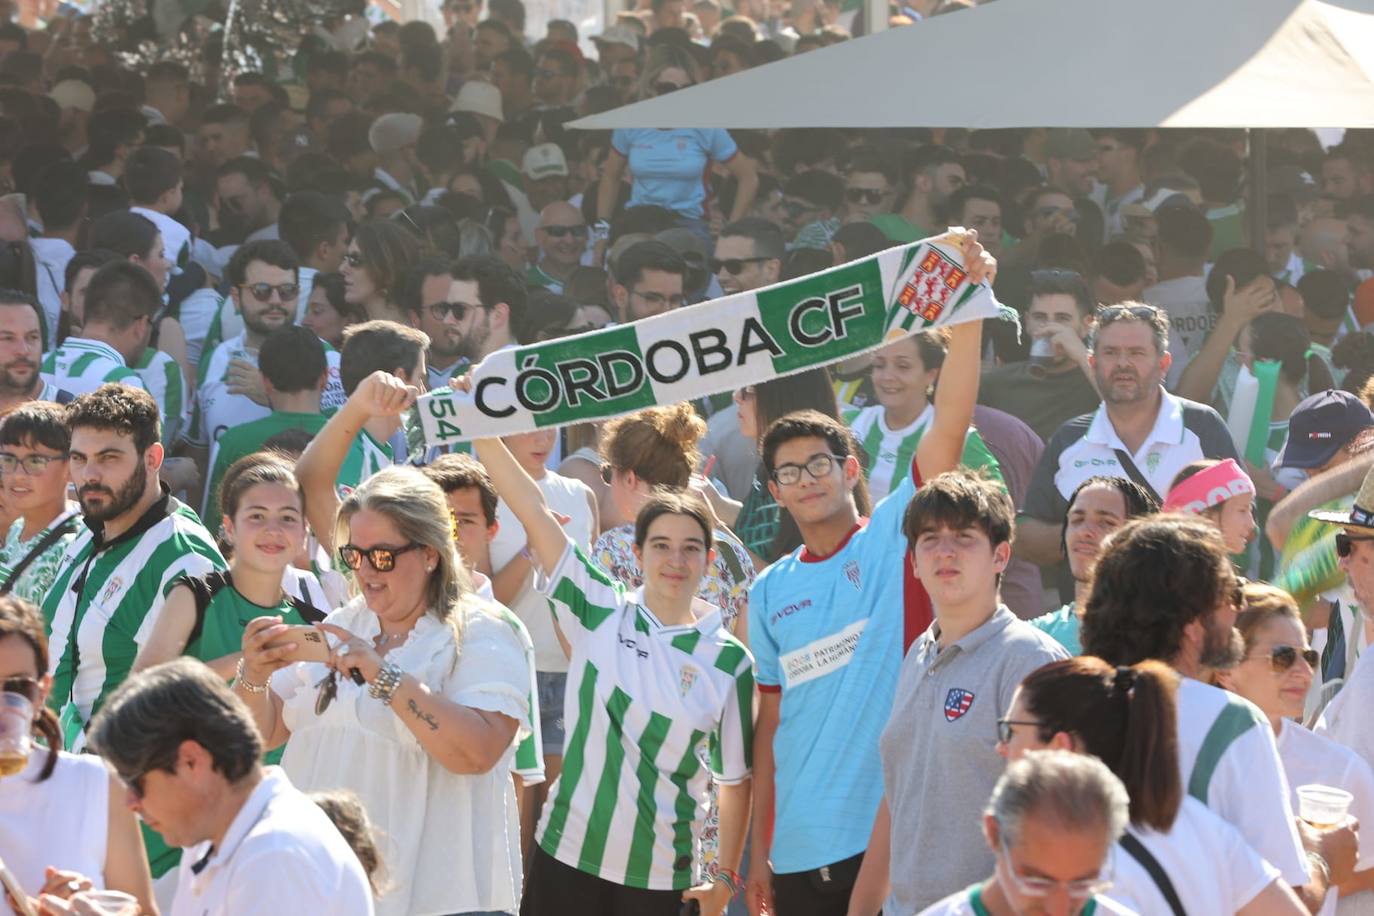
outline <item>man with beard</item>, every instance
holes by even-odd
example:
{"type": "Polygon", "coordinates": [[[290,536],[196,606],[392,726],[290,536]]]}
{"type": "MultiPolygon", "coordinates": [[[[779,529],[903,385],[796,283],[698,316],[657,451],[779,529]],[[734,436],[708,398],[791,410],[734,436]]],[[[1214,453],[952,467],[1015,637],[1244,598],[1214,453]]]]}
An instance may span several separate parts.
{"type": "Polygon", "coordinates": [[[527,296],[525,285],[513,269],[494,256],[480,255],[461,259],[452,266],[447,305],[457,327],[458,338],[455,346],[457,354],[475,364],[491,353],[520,343],[525,335],[527,296]]]}
{"type": "Polygon", "coordinates": [[[950,197],[967,183],[967,174],[958,154],[949,147],[941,145],[923,146],[912,154],[906,169],[908,195],[899,213],[877,214],[870,219],[893,242],[910,242],[934,234],[938,221],[938,214],[950,197]]]}
{"type": "Polygon", "coordinates": [[[23,404],[35,400],[53,401],[64,403],[72,399],[72,395],[61,390],[51,381],[44,379],[39,372],[39,360],[42,354],[42,337],[39,315],[40,305],[33,296],[14,290],[0,289],[0,416],[4,416],[23,404]]]}
{"type": "Polygon", "coordinates": [[[430,340],[426,353],[427,382],[430,390],[448,385],[450,379],[465,370],[470,364],[464,356],[463,337],[460,327],[459,309],[454,309],[449,291],[453,283],[453,261],[436,256],[426,256],[411,268],[407,278],[398,292],[399,302],[409,313],[412,326],[425,333],[430,340]]]}
{"type": "Polygon", "coordinates": [[[84,726],[113,690],[125,680],[148,634],[153,632],[167,594],[178,579],[225,568],[223,558],[193,510],[176,500],[157,480],[164,456],[157,405],[147,392],[123,384],[107,384],[77,398],[67,407],[67,422],[71,431],[70,476],[81,505],[85,525],[59,562],[60,573],[44,599],[43,610],[51,630],[53,688],[48,703],[62,714],[67,747],[76,750],[84,743],[84,726]]]}
{"type": "MultiPolygon", "coordinates": [[[[1103,308],[1098,314],[1095,347],[1089,361],[1102,401],[1097,410],[1068,421],[1051,437],[1033,476],[1018,522],[1015,555],[1042,566],[1058,566],[1062,576],[1061,528],[1070,495],[1088,477],[1100,475],[1127,477],[1159,499],[1181,468],[1196,460],[1238,457],[1224,422],[1213,408],[1170,395],[1161,384],[1172,362],[1167,346],[1170,325],[1164,311],[1137,302],[1103,308]]],[[[1067,601],[1072,592],[1066,575],[1060,589],[1067,601]]]]}
{"type": "Polygon", "coordinates": [[[1332,881],[1328,863],[1340,860],[1358,836],[1355,822],[1322,831],[1295,819],[1273,731],[1263,713],[1247,700],[1203,682],[1209,670],[1233,668],[1244,657],[1245,643],[1234,625],[1243,601],[1241,586],[1216,527],[1195,517],[1167,516],[1136,519],[1116,532],[1097,561],[1082,625],[1083,651],[1120,667],[1155,658],[1168,664],[1181,676],[1177,697],[1179,761],[1187,791],[1239,830],[1251,846],[1280,871],[1313,913],[1318,910],[1332,881]]]}
{"type": "MultiPolygon", "coordinates": [[[[188,438],[195,448],[211,451],[226,430],[266,417],[272,411],[258,371],[258,352],[268,334],[295,321],[299,292],[298,261],[291,247],[281,240],[261,240],[245,244],[235,252],[226,271],[232,301],[243,322],[244,332],[218,345],[203,363],[191,429],[188,438]]],[[[338,389],[336,403],[343,401],[338,379],[338,354],[331,351],[329,384],[338,389]]],[[[208,461],[200,460],[199,466],[209,466],[208,461]]],[[[331,402],[326,388],[326,404],[331,402]]]]}

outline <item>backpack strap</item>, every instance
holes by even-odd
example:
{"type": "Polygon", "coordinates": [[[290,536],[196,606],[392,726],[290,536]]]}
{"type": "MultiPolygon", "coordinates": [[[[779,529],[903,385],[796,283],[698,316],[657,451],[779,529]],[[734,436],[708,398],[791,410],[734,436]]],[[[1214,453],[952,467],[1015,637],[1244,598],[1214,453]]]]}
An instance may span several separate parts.
{"type": "Polygon", "coordinates": [[[1173,916],[1186,916],[1186,912],[1167,873],[1158,861],[1135,835],[1128,830],[1120,838],[1119,843],[1147,872],[1165,899],[1169,906],[1173,916]]]}
{"type": "Polygon", "coordinates": [[[48,531],[24,556],[0,585],[0,595],[9,594],[20,577],[41,555],[65,535],[75,530],[79,517],[73,514],[48,531]]]}

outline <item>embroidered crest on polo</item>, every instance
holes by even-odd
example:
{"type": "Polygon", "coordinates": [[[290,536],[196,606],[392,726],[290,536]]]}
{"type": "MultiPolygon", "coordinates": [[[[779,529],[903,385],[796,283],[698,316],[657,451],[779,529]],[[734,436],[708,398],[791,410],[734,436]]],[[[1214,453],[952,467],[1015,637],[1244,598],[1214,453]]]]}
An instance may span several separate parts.
{"type": "Polygon", "coordinates": [[[843,573],[856,590],[862,590],[859,567],[857,561],[850,559],[843,566],[843,573]]]}
{"type": "Polygon", "coordinates": [[[970,709],[976,697],[973,692],[959,688],[951,688],[947,694],[944,705],[944,716],[948,722],[953,722],[963,717],[970,709]]]}
{"type": "Polygon", "coordinates": [[[680,693],[684,698],[686,696],[695,682],[700,672],[694,667],[689,665],[685,665],[681,668],[679,685],[680,693]]]}

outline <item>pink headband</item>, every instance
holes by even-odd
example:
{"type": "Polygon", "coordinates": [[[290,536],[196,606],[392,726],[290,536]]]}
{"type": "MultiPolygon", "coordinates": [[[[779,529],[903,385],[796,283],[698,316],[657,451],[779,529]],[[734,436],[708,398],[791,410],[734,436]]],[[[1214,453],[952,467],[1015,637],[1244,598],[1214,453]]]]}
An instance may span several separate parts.
{"type": "Polygon", "coordinates": [[[1196,514],[1218,505],[1236,496],[1256,492],[1252,480],[1234,459],[1226,459],[1220,463],[1197,473],[1176,485],[1169,491],[1163,507],[1164,511],[1183,511],[1196,514]]]}

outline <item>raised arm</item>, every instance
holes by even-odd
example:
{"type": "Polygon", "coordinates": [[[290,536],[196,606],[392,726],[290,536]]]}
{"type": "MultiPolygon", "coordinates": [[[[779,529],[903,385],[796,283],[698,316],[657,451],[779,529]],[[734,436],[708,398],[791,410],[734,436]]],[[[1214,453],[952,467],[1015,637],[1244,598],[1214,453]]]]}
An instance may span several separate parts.
{"type": "Polygon", "coordinates": [[[962,323],[952,327],[949,347],[935,392],[933,421],[917,446],[916,461],[922,479],[926,480],[958,466],[962,457],[965,441],[976,404],[980,376],[981,320],[962,323]]]}
{"type": "Polygon", "coordinates": [[[486,469],[497,491],[525,529],[528,547],[535,559],[546,573],[554,570],[570,542],[558,519],[549,508],[538,485],[519,465],[500,439],[474,439],[473,452],[486,469]]]}
{"type": "Polygon", "coordinates": [[[369,419],[381,416],[398,416],[413,404],[420,391],[386,371],[378,370],[363,380],[343,405],[312,440],[297,462],[296,474],[305,495],[308,522],[322,547],[332,555],[334,547],[334,524],[340,504],[335,482],[352,446],[369,419]]]}

